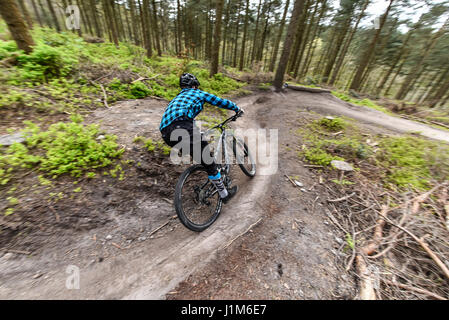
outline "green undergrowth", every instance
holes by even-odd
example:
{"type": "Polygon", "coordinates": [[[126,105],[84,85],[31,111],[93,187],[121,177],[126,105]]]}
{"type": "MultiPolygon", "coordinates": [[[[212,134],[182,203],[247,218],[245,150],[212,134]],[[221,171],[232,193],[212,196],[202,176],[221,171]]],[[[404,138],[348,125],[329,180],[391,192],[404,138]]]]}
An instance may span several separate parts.
{"type": "Polygon", "coordinates": [[[50,29],[37,27],[31,32],[36,43],[32,53],[28,55],[17,49],[15,42],[11,40],[0,40],[0,110],[5,109],[26,111],[32,108],[42,112],[59,112],[74,113],[80,108],[95,108],[103,105],[103,88],[109,103],[125,99],[137,99],[154,96],[171,99],[179,93],[179,76],[184,72],[194,73],[198,78],[202,89],[216,95],[221,95],[239,92],[245,84],[234,80],[219,73],[210,78],[208,65],[199,61],[192,60],[187,57],[181,58],[167,56],[147,58],[143,48],[122,42],[118,48],[112,42],[90,43],[70,32],[58,33],[50,29]]]}
{"type": "Polygon", "coordinates": [[[165,156],[166,156],[170,155],[171,149],[168,145],[166,145],[164,141],[160,140],[154,140],[150,138],[146,139],[146,138],[142,136],[138,136],[134,138],[133,142],[138,144],[142,144],[146,150],[152,153],[159,154],[165,156]]]}
{"type": "Polygon", "coordinates": [[[297,131],[303,138],[306,143],[306,148],[299,153],[310,163],[316,165],[329,166],[332,160],[345,160],[350,161],[355,158],[362,159],[366,158],[371,152],[370,148],[361,142],[362,138],[356,127],[347,120],[339,117],[326,117],[313,121],[304,128],[302,128],[297,131]]]}
{"type": "Polygon", "coordinates": [[[98,125],[83,125],[81,116],[72,116],[72,122],[59,122],[52,125],[45,131],[36,124],[26,120],[26,126],[22,131],[26,141],[22,143],[15,143],[8,147],[0,147],[0,186],[6,186],[16,171],[31,170],[41,171],[53,178],[63,174],[68,174],[75,177],[79,177],[85,172],[110,165],[123,153],[116,142],[116,137],[112,135],[101,134],[98,125]]]}
{"type": "MultiPolygon", "coordinates": [[[[379,177],[388,188],[403,190],[410,188],[421,190],[427,190],[436,182],[440,182],[449,179],[449,145],[439,142],[409,135],[403,136],[377,136],[368,138],[353,124],[349,120],[338,117],[326,117],[313,121],[295,132],[301,136],[304,145],[303,150],[299,151],[299,156],[309,163],[331,169],[330,164],[332,160],[343,160],[353,164],[357,168],[364,171],[363,161],[380,168],[379,177]]],[[[340,184],[353,184],[348,180],[340,181],[336,179],[334,182],[340,184]]]]}
{"type": "Polygon", "coordinates": [[[388,184],[402,188],[412,186],[420,190],[428,189],[434,181],[441,181],[449,178],[449,146],[441,142],[410,136],[402,137],[390,137],[380,140],[379,147],[379,151],[376,156],[376,162],[387,170],[385,179],[388,184]]]}
{"type": "Polygon", "coordinates": [[[364,106],[380,111],[389,115],[395,115],[388,108],[378,105],[374,102],[371,100],[367,98],[363,99],[359,99],[352,97],[351,97],[346,93],[338,91],[331,91],[332,94],[336,97],[342,100],[358,106],[364,106]]]}

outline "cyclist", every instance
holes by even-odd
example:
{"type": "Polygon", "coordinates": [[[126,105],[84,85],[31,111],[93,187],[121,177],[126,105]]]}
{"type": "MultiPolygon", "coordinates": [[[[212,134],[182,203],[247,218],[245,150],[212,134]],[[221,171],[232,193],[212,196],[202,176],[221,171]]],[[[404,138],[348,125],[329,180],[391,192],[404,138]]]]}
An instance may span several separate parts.
{"type": "Polygon", "coordinates": [[[228,190],[224,185],[223,179],[214,161],[209,162],[201,157],[198,160],[194,155],[193,151],[197,149],[201,150],[201,154],[211,154],[208,142],[201,139],[200,129],[193,123],[193,119],[203,110],[203,106],[205,102],[218,107],[238,112],[244,112],[236,104],[228,100],[223,99],[199,89],[200,84],[197,78],[193,74],[185,73],[180,76],[180,83],[181,91],[174,99],[170,101],[164,113],[159,127],[162,137],[166,144],[172,147],[181,142],[181,137],[177,137],[174,141],[171,138],[172,131],[176,129],[183,129],[188,132],[190,140],[190,154],[195,161],[199,160],[206,170],[210,180],[216,188],[221,198],[224,203],[228,202],[238,191],[238,187],[234,186],[228,190]],[[196,149],[193,145],[197,145],[196,149]],[[200,143],[200,148],[197,147],[200,143]]]}

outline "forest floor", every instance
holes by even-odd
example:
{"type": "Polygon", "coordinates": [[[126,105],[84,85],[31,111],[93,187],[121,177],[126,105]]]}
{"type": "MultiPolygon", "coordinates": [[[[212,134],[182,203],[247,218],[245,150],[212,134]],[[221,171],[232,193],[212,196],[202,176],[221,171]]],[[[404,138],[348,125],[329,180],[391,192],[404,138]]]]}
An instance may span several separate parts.
{"type": "MultiPolygon", "coordinates": [[[[111,108],[94,111],[85,121],[100,124],[104,130],[115,135],[126,150],[124,157],[135,161],[125,168],[126,178],[119,181],[106,177],[90,181],[80,181],[78,185],[84,190],[71,199],[66,199],[51,207],[39,202],[39,195],[30,195],[29,215],[25,218],[35,226],[19,234],[12,232],[1,233],[1,242],[9,244],[6,253],[0,251],[0,298],[5,299],[276,299],[354,299],[357,295],[357,279],[340,268],[338,248],[342,246],[341,232],[332,224],[326,212],[330,208],[327,200],[335,197],[330,188],[330,176],[322,178],[320,173],[304,165],[297,153],[302,143],[294,133],[300,123],[327,115],[342,115],[353,119],[365,134],[393,135],[419,131],[423,136],[449,142],[449,133],[407,120],[389,116],[368,108],[352,106],[330,95],[288,91],[280,94],[260,91],[234,100],[246,110],[246,116],[235,123],[235,127],[279,129],[279,155],[277,172],[270,175],[258,175],[250,180],[235,168],[237,184],[241,187],[238,196],[225,206],[218,220],[208,229],[200,234],[189,231],[177,220],[172,202],[174,185],[185,166],[175,166],[166,158],[151,154],[133,145],[135,136],[158,137],[158,124],[167,101],[154,99],[132,100],[116,103],[111,108]],[[80,272],[80,288],[72,291],[66,288],[69,266],[76,266],[80,272]],[[293,185],[284,175],[293,176],[304,185],[303,191],[293,185]]],[[[10,219],[11,230],[15,221],[10,219]]],[[[259,165],[259,172],[265,168],[259,165]]]]}

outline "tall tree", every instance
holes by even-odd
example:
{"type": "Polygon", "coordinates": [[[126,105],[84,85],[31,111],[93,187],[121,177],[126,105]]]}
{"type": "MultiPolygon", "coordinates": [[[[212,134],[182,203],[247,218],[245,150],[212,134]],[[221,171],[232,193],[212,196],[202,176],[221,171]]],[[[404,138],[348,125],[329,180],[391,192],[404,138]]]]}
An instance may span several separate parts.
{"type": "Polygon", "coordinates": [[[215,75],[218,71],[219,50],[221,39],[221,25],[223,9],[224,0],[217,0],[216,3],[216,16],[215,20],[214,41],[212,51],[212,59],[210,72],[210,76],[211,76],[215,75]]]}
{"type": "Polygon", "coordinates": [[[400,88],[395,97],[397,99],[403,99],[407,93],[410,89],[412,81],[416,78],[418,74],[420,74],[424,65],[424,62],[427,58],[432,50],[435,46],[437,42],[444,33],[449,24],[449,17],[444,24],[429,40],[422,49],[419,60],[409,72],[407,76],[403,82],[400,88]]]}
{"type": "Polygon", "coordinates": [[[275,64],[277,59],[279,47],[284,29],[285,25],[285,22],[290,2],[290,0],[287,0],[285,5],[277,36],[275,42],[273,50],[273,54],[270,63],[269,70],[270,72],[274,71],[275,64]]]}
{"type": "Polygon", "coordinates": [[[20,8],[27,23],[29,28],[32,29],[33,29],[33,24],[32,20],[31,15],[30,15],[25,3],[24,0],[18,0],[20,7],[20,8]]]}
{"type": "Polygon", "coordinates": [[[246,41],[248,29],[249,13],[249,7],[250,1],[248,0],[246,0],[246,7],[244,25],[243,36],[242,43],[242,47],[240,55],[239,68],[240,71],[243,70],[244,64],[244,60],[246,44],[246,41]]]}
{"type": "Polygon", "coordinates": [[[280,91],[282,88],[284,76],[287,66],[288,61],[291,53],[291,49],[297,28],[298,24],[299,18],[303,10],[304,4],[304,0],[295,0],[294,6],[287,32],[282,53],[277,67],[273,84],[274,84],[276,91],[280,91]]]}
{"type": "Polygon", "coordinates": [[[159,32],[158,22],[157,13],[157,9],[155,0],[152,0],[153,23],[154,33],[155,33],[156,49],[158,53],[158,57],[162,55],[160,39],[159,32]]]}
{"type": "Polygon", "coordinates": [[[96,36],[98,37],[102,37],[102,32],[100,22],[100,18],[99,20],[97,9],[95,0],[89,0],[90,5],[90,9],[92,13],[94,27],[96,32],[96,36]]]}
{"type": "Polygon", "coordinates": [[[0,7],[0,13],[2,17],[5,21],[9,30],[19,49],[23,50],[25,53],[29,53],[33,51],[34,42],[30,34],[26,24],[20,13],[19,9],[15,1],[16,0],[2,0],[0,7]]]}
{"type": "Polygon", "coordinates": [[[32,5],[33,7],[34,13],[38,22],[41,27],[43,27],[43,25],[37,6],[35,0],[31,0],[32,5]]]}
{"type": "Polygon", "coordinates": [[[50,11],[51,17],[52,15],[53,23],[57,31],[60,32],[61,32],[61,28],[58,21],[56,13],[53,6],[51,2],[51,0],[47,0],[47,4],[50,11]]]}
{"type": "Polygon", "coordinates": [[[370,44],[367,49],[362,56],[362,57],[350,86],[350,89],[357,91],[361,87],[362,78],[374,52],[381,33],[383,27],[387,19],[388,15],[395,0],[390,0],[390,1],[385,13],[381,17],[379,26],[370,44]]]}
{"type": "Polygon", "coordinates": [[[337,61],[331,78],[330,79],[329,84],[332,85],[334,84],[336,80],[351,43],[357,30],[360,23],[365,14],[365,12],[367,8],[371,1],[372,0],[365,0],[363,6],[355,24],[346,40],[342,50],[341,51],[337,61]]]}

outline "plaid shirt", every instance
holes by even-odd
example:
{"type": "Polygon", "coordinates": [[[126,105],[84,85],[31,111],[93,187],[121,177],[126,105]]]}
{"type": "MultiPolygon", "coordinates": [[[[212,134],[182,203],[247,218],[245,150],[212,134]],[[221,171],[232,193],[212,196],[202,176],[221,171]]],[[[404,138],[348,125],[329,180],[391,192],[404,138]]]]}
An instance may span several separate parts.
{"type": "Polygon", "coordinates": [[[205,102],[218,107],[239,112],[239,107],[229,100],[223,99],[201,90],[192,88],[185,88],[169,103],[163,115],[159,128],[160,130],[169,125],[178,118],[182,117],[186,117],[193,120],[203,109],[203,106],[205,102]]]}

